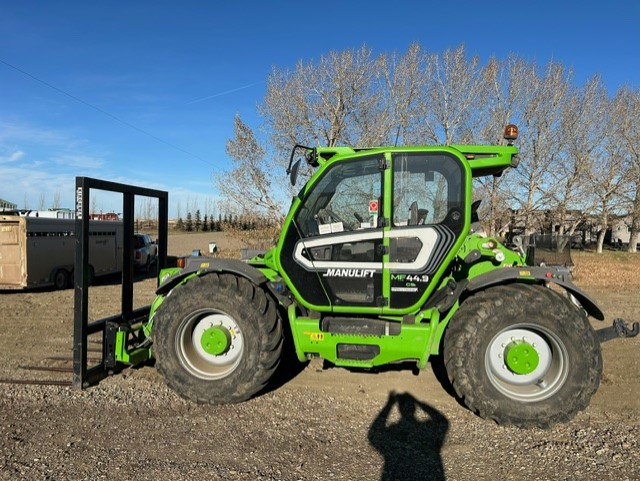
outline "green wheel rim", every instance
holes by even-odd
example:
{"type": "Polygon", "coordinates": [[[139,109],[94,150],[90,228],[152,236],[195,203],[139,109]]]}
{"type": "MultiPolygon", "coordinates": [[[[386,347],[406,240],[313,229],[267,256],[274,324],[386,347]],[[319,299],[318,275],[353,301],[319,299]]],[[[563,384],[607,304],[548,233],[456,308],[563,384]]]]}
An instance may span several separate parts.
{"type": "Polygon", "coordinates": [[[181,364],[189,373],[195,377],[206,380],[214,380],[226,377],[236,369],[243,357],[245,344],[243,334],[238,325],[232,317],[223,312],[211,309],[203,309],[195,312],[186,317],[179,326],[175,338],[175,349],[181,364]]]}
{"type": "Polygon", "coordinates": [[[560,337],[552,331],[538,325],[522,323],[512,326],[497,333],[489,343],[485,356],[485,371],[490,382],[502,394],[511,399],[523,402],[537,402],[551,397],[565,384],[569,370],[569,358],[567,349],[560,337]]]}

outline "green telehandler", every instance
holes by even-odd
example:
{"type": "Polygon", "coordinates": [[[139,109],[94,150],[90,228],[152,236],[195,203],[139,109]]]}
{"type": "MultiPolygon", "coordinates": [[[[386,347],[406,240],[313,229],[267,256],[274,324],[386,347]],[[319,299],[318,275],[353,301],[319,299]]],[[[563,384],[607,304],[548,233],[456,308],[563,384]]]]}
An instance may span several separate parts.
{"type": "Polygon", "coordinates": [[[275,248],[245,261],[193,255],[184,258],[181,266],[161,270],[157,296],[144,323],[112,327],[108,347],[112,364],[133,363],[153,357],[167,384],[183,397],[199,403],[224,404],[244,401],[260,392],[268,383],[283,357],[283,347],[288,337],[300,363],[318,356],[336,366],[369,369],[395,363],[409,363],[418,370],[426,367],[432,355],[440,361],[459,399],[477,415],[506,425],[547,427],[567,420],[586,407],[598,387],[602,373],[601,340],[638,334],[637,322],[632,330],[618,319],[611,327],[595,331],[587,318],[605,319],[597,304],[571,281],[570,271],[563,266],[531,265],[521,243],[512,248],[483,233],[478,223],[477,203],[472,202],[472,179],[478,176],[501,175],[506,169],[517,167],[516,126],[505,128],[506,146],[460,145],[355,149],[347,147],[315,148],[295,145],[287,171],[294,186],[301,161],[316,170],[294,198],[275,248]]]}

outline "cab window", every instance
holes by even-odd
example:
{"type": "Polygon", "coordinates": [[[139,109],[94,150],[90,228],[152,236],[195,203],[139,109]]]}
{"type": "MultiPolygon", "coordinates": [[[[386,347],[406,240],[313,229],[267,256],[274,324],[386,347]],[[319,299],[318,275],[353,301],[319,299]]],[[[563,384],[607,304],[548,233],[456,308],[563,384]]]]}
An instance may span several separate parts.
{"type": "Polygon", "coordinates": [[[464,191],[464,170],[459,160],[452,155],[441,153],[398,153],[393,156],[393,226],[415,226],[442,223],[448,221],[448,216],[457,209],[458,217],[462,214],[464,191]]]}
{"type": "Polygon", "coordinates": [[[372,228],[377,226],[382,189],[382,172],[380,168],[380,157],[376,156],[338,163],[331,167],[313,187],[311,193],[307,196],[295,218],[300,230],[304,237],[372,228]]]}

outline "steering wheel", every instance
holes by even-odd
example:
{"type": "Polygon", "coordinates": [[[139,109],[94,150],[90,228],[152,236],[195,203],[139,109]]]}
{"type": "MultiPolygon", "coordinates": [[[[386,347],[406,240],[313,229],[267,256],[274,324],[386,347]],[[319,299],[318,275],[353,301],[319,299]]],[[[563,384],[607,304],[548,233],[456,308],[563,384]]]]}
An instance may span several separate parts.
{"type": "Polygon", "coordinates": [[[324,223],[335,222],[340,222],[343,224],[343,228],[350,230],[353,230],[353,226],[342,218],[337,214],[329,208],[325,208],[318,211],[318,215],[324,223]]]}

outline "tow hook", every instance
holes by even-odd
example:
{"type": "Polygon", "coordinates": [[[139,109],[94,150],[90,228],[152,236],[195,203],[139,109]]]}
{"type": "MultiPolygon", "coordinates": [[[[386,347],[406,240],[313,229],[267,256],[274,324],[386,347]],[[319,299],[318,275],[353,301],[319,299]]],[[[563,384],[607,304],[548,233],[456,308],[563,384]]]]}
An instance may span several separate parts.
{"type": "Polygon", "coordinates": [[[620,318],[617,318],[613,320],[613,325],[607,328],[596,330],[596,334],[600,343],[602,343],[617,338],[634,337],[638,335],[640,331],[640,326],[638,322],[633,322],[632,328],[629,328],[626,321],[620,318]]]}

